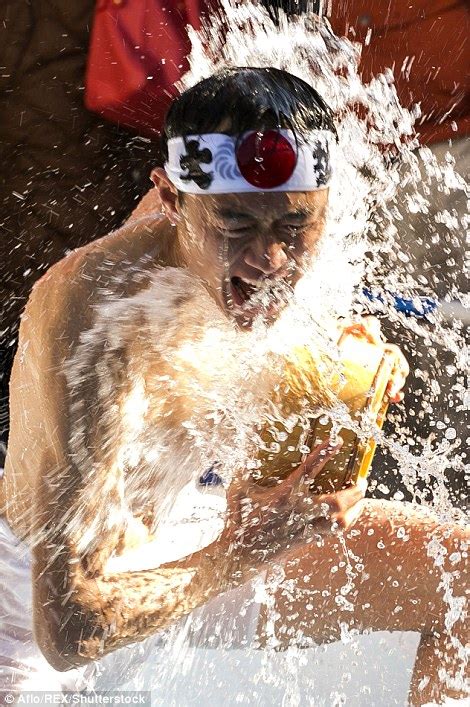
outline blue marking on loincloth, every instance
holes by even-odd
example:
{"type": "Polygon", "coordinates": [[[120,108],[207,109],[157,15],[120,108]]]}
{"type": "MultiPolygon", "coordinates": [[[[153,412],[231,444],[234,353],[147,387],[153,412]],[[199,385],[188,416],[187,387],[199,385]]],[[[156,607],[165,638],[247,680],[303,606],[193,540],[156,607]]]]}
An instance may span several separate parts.
{"type": "Polygon", "coordinates": [[[221,477],[220,477],[215,470],[216,468],[220,467],[220,462],[214,462],[214,464],[200,476],[199,480],[199,484],[205,486],[216,486],[223,485],[223,481],[221,477]]]}

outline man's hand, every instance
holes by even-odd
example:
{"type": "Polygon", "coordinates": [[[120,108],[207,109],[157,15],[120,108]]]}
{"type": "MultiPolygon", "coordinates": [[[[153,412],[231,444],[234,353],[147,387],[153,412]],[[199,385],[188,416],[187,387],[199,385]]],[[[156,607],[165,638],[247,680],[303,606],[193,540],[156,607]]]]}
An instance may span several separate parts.
{"type": "Polygon", "coordinates": [[[241,566],[258,569],[262,563],[281,556],[293,548],[306,544],[325,534],[330,534],[350,527],[362,511],[361,501],[365,493],[365,488],[355,485],[331,494],[316,495],[310,489],[312,482],[325,465],[341,448],[341,444],[333,445],[329,440],[314,449],[300,466],[285,479],[268,488],[234,482],[229,492],[229,518],[225,534],[231,548],[240,558],[241,566]]]}
{"type": "Polygon", "coordinates": [[[409,366],[405,357],[398,346],[386,342],[381,330],[381,326],[380,322],[377,318],[370,316],[362,317],[359,322],[352,323],[343,328],[343,332],[366,338],[370,343],[384,346],[385,350],[393,354],[396,362],[392,372],[392,376],[387,388],[386,393],[391,403],[397,403],[402,401],[404,397],[403,389],[409,372],[409,366]]]}

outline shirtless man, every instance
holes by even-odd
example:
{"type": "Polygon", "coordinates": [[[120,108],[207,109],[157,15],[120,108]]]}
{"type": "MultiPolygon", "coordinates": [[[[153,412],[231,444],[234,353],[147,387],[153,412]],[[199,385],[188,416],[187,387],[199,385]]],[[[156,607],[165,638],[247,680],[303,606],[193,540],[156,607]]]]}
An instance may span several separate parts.
{"type": "MultiPolygon", "coordinates": [[[[309,484],[338,448],[328,444],[316,447],[287,479],[271,487],[258,486],[244,470],[233,469],[224,530],[210,544],[180,560],[141,571],[110,571],[108,561],[129,547],[147,543],[175,491],[207,468],[197,465],[224,458],[224,451],[238,445],[227,420],[217,420],[214,401],[226,382],[230,391],[235,383],[224,372],[238,371],[241,391],[263,386],[263,376],[255,369],[236,368],[237,345],[260,317],[274,325],[286,303],[278,294],[263,308],[256,298],[256,291],[282,284],[293,291],[307,264],[315,259],[325,224],[330,173],[329,146],[335,132],[330,110],[311,87],[291,75],[272,69],[226,70],[196,85],[175,102],[165,124],[168,161],[153,176],[166,217],[145,206],[117,232],[76,251],[52,268],[36,286],[24,314],[11,385],[11,436],[2,490],[9,527],[32,546],[33,613],[35,640],[51,665],[60,672],[98,660],[110,652],[159,632],[201,605],[282,562],[286,580],[296,580],[295,596],[279,588],[274,597],[282,645],[306,639],[336,640],[342,624],[359,629],[417,631],[422,634],[410,690],[412,705],[466,693],[457,684],[447,686],[438,670],[457,676],[462,667],[458,649],[464,638],[463,617],[459,616],[448,631],[442,572],[451,573],[453,597],[464,596],[466,534],[459,525],[445,525],[424,509],[401,503],[365,501],[357,485],[320,497],[309,492],[309,484]],[[207,340],[209,328],[226,334],[211,340],[214,351],[202,390],[194,385],[198,345],[207,340]],[[362,563],[348,595],[348,607],[335,600],[350,578],[344,562],[344,544],[362,563]],[[196,444],[195,429],[208,446],[196,444]]],[[[392,400],[399,400],[407,370],[404,360],[387,390],[392,400]]],[[[261,621],[258,629],[261,642],[266,633],[261,621]]],[[[244,411],[243,394],[236,401],[244,411]]]]}

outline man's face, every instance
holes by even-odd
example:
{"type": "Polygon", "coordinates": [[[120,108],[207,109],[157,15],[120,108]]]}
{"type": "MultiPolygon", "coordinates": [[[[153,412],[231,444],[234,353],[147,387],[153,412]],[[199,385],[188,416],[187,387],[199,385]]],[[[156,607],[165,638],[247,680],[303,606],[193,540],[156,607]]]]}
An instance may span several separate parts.
{"type": "Polygon", "coordinates": [[[210,292],[222,309],[243,328],[250,328],[255,318],[260,316],[271,324],[288,301],[290,292],[315,257],[324,228],[328,198],[328,188],[312,192],[263,192],[199,196],[186,194],[178,207],[181,218],[178,228],[178,239],[188,268],[205,282],[210,292]]]}

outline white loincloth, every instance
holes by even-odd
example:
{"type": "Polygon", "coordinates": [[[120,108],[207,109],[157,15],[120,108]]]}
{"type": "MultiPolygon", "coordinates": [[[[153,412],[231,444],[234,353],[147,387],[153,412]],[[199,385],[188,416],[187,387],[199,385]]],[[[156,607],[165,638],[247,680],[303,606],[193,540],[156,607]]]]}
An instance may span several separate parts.
{"type": "Polygon", "coordinates": [[[80,690],[83,686],[83,668],[64,673],[56,672],[45,660],[34,641],[32,630],[32,604],[31,555],[29,547],[15,536],[4,518],[0,518],[0,690],[9,690],[14,691],[43,689],[46,684],[50,690],[80,690]]]}
{"type": "MultiPolygon", "coordinates": [[[[127,689],[152,689],[139,682],[133,685],[131,681],[163,656],[160,648],[171,649],[172,644],[211,648],[241,648],[253,645],[257,628],[260,605],[254,602],[254,589],[249,585],[218,597],[181,620],[167,631],[156,635],[134,645],[120,649],[93,664],[65,672],[57,672],[46,661],[34,640],[32,619],[31,548],[16,537],[4,518],[0,517],[0,690],[19,692],[33,690],[79,691],[98,690],[114,690],[125,685],[127,689]]],[[[150,568],[194,551],[215,539],[220,531],[220,524],[215,523],[215,518],[225,506],[223,489],[202,489],[194,507],[194,486],[191,495],[188,489],[172,515],[171,524],[164,527],[158,540],[144,547],[140,553],[136,551],[110,561],[110,568],[114,571],[150,568]]]]}

